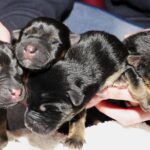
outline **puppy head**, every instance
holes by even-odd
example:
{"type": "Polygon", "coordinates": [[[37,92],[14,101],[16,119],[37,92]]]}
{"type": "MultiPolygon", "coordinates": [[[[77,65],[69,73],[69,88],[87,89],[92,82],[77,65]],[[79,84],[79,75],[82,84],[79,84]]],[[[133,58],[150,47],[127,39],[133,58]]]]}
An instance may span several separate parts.
{"type": "Polygon", "coordinates": [[[52,64],[59,59],[62,58],[70,46],[70,36],[70,32],[67,26],[66,26],[62,23],[55,20],[54,19],[46,18],[42,17],[44,18],[39,18],[35,19],[28,24],[20,33],[19,39],[17,43],[16,44],[16,51],[15,49],[16,56],[20,64],[24,67],[33,70],[38,70],[46,67],[52,64]]]}
{"type": "Polygon", "coordinates": [[[0,42],[0,107],[7,107],[11,105],[15,104],[20,101],[24,99],[25,97],[25,91],[22,83],[21,82],[21,78],[22,70],[18,65],[16,59],[15,59],[11,50],[12,48],[9,43],[0,42]]]}
{"type": "Polygon", "coordinates": [[[150,51],[150,31],[141,31],[143,32],[139,32],[130,36],[124,40],[124,43],[127,47],[129,51],[130,53],[131,51],[131,54],[135,53],[135,54],[139,53],[137,54],[142,54],[146,53],[150,51]]]}
{"type": "Polygon", "coordinates": [[[150,53],[146,53],[142,55],[129,55],[127,59],[128,63],[133,66],[134,66],[135,69],[138,75],[142,80],[141,79],[142,84],[141,82],[142,87],[141,85],[142,89],[138,92],[140,93],[136,93],[140,96],[139,97],[141,103],[141,107],[142,106],[144,110],[149,110],[150,112],[150,58],[149,60],[150,56],[150,53]]]}
{"type": "Polygon", "coordinates": [[[68,71],[61,68],[57,68],[53,69],[53,66],[49,71],[43,72],[33,77],[29,77],[29,81],[28,86],[29,91],[28,108],[25,114],[25,123],[26,127],[35,132],[42,134],[52,133],[52,132],[57,130],[61,125],[70,120],[78,113],[82,110],[84,103],[84,96],[80,88],[75,85],[73,81],[71,84],[68,78],[67,72],[68,71]]]}

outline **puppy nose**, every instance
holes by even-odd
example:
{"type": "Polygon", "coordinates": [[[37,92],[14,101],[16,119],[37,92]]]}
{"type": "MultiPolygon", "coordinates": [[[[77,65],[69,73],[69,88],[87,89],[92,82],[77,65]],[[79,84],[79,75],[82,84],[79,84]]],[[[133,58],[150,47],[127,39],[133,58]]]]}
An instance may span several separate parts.
{"type": "Polygon", "coordinates": [[[11,95],[13,98],[17,98],[21,96],[22,94],[22,89],[10,89],[11,95]]]}
{"type": "Polygon", "coordinates": [[[30,53],[35,53],[37,49],[36,48],[36,47],[30,44],[31,45],[27,45],[24,49],[25,49],[25,52],[30,53]]]}

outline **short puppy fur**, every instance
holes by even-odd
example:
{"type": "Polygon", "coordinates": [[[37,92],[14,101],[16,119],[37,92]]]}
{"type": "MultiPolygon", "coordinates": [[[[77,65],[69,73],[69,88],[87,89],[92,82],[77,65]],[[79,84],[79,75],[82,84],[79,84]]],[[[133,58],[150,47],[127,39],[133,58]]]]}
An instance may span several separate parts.
{"type": "Polygon", "coordinates": [[[16,40],[15,49],[16,56],[20,64],[24,67],[31,70],[41,70],[50,66],[56,62],[57,61],[63,58],[65,53],[69,49],[71,42],[75,42],[74,41],[69,39],[74,39],[75,34],[71,33],[68,27],[62,23],[54,19],[43,17],[38,18],[34,19],[30,22],[20,31],[19,30],[13,33],[15,38],[16,36],[18,40],[16,40]],[[18,35],[18,36],[15,35],[19,34],[18,35]]]}
{"type": "Polygon", "coordinates": [[[0,41],[0,149],[7,144],[6,125],[6,108],[14,105],[23,100],[24,100],[25,96],[25,90],[23,85],[21,81],[22,69],[18,66],[17,61],[12,52],[12,47],[10,44],[6,43],[0,41]]]}
{"type": "Polygon", "coordinates": [[[45,71],[38,73],[33,73],[29,75],[28,82],[27,84],[29,97],[28,102],[28,106],[27,110],[25,114],[25,123],[26,127],[36,132],[41,134],[45,134],[52,133],[61,127],[65,123],[70,120],[70,127],[68,137],[66,140],[65,144],[72,148],[76,148],[80,149],[84,142],[85,113],[85,106],[98,91],[101,90],[107,86],[113,85],[113,84],[127,68],[126,67],[126,59],[128,52],[122,43],[114,36],[105,32],[97,31],[90,31],[80,35],[79,41],[70,48],[67,52],[64,59],[59,61],[50,68],[45,71]]]}
{"type": "Polygon", "coordinates": [[[134,99],[139,102],[141,107],[146,111],[150,111],[150,31],[143,31],[145,32],[140,32],[136,34],[134,34],[125,39],[124,42],[129,52],[129,56],[127,58],[128,63],[133,67],[132,69],[128,70],[126,75],[129,85],[129,90],[134,99]]]}

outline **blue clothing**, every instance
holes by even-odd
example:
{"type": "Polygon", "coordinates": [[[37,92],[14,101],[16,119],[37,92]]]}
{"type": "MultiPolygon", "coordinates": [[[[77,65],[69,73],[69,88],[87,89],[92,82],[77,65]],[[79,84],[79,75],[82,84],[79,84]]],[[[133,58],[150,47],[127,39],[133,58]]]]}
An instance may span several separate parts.
{"type": "Polygon", "coordinates": [[[19,29],[25,26],[27,22],[34,18],[42,16],[54,18],[58,20],[62,20],[68,15],[71,10],[73,6],[74,0],[0,0],[0,21],[11,31],[15,29],[19,29]]]}
{"type": "Polygon", "coordinates": [[[124,20],[122,19],[124,18],[120,18],[105,11],[104,10],[89,6],[79,2],[76,2],[72,11],[70,15],[65,22],[65,24],[67,24],[72,31],[73,32],[81,33],[86,31],[89,30],[102,30],[111,33],[115,35],[122,40],[123,39],[125,35],[140,31],[143,27],[138,26],[136,25],[132,22],[128,22],[124,20]]]}

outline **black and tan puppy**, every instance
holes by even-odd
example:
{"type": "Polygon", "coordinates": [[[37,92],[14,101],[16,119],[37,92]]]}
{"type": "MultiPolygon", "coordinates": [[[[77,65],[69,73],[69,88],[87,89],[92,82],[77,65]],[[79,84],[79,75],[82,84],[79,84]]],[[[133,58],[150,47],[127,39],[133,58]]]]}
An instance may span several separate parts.
{"type": "Polygon", "coordinates": [[[22,70],[18,65],[15,57],[14,56],[12,52],[12,48],[9,44],[2,42],[0,42],[0,148],[1,148],[7,143],[6,126],[6,108],[18,103],[18,102],[23,100],[25,97],[25,90],[23,85],[21,82],[21,78],[22,70]]]}
{"type": "Polygon", "coordinates": [[[85,106],[96,93],[107,86],[112,85],[118,78],[126,69],[126,58],[128,53],[123,44],[114,36],[110,34],[104,32],[96,31],[91,31],[81,34],[80,39],[78,43],[71,47],[66,54],[64,60],[60,60],[49,69],[44,72],[30,74],[27,85],[28,85],[29,95],[28,104],[28,108],[25,115],[25,123],[28,128],[35,132],[42,134],[46,134],[51,133],[55,131],[61,127],[65,122],[70,121],[70,126],[68,138],[66,140],[66,144],[70,146],[70,147],[81,148],[84,142],[85,112],[85,106]]]}
{"type": "Polygon", "coordinates": [[[126,75],[128,79],[127,79],[129,83],[129,89],[131,93],[131,94],[140,104],[140,105],[144,110],[149,111],[150,111],[150,31],[143,31],[145,32],[140,32],[136,34],[129,36],[128,38],[124,40],[124,42],[128,49],[129,53],[127,60],[130,65],[134,66],[134,69],[130,70],[128,70],[126,75]]]}
{"type": "MultiPolygon", "coordinates": [[[[70,46],[70,43],[74,41],[70,41],[70,36],[75,36],[75,34],[71,34],[69,29],[67,26],[60,22],[50,18],[41,17],[39,18],[34,19],[25,26],[21,31],[15,47],[15,50],[16,56],[19,62],[22,66],[31,70],[40,70],[44,68],[46,68],[53,64],[60,59],[61,59],[65,56],[64,55],[70,46]]],[[[17,31],[13,33],[17,34],[17,31]]]]}

